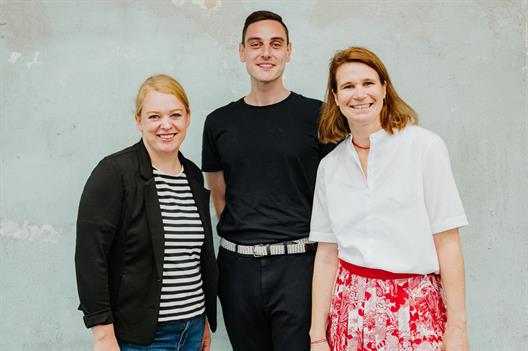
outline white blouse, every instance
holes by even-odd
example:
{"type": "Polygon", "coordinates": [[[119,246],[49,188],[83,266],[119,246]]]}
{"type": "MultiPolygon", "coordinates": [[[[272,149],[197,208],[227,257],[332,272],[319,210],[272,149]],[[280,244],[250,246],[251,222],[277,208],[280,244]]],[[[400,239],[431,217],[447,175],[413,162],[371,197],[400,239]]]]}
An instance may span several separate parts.
{"type": "Polygon", "coordinates": [[[414,273],[419,274],[438,273],[439,266],[432,234],[467,225],[467,220],[452,173],[447,149],[442,139],[434,133],[417,126],[409,126],[391,135],[382,130],[371,135],[367,177],[363,173],[358,155],[349,136],[321,161],[318,171],[311,222],[310,240],[337,243],[340,259],[356,265],[399,273],[414,273]]]}

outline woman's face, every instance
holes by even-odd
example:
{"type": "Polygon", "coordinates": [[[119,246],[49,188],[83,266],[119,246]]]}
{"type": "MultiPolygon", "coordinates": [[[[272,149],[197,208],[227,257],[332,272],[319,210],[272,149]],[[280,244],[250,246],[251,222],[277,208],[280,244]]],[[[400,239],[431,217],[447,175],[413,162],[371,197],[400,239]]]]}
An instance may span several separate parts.
{"type": "Polygon", "coordinates": [[[334,92],[334,98],[341,112],[346,118],[351,128],[357,126],[375,124],[380,124],[380,115],[383,105],[383,100],[386,94],[386,84],[381,84],[379,76],[375,70],[364,63],[356,62],[350,62],[339,66],[336,72],[337,91],[334,92]]]}
{"type": "Polygon", "coordinates": [[[163,157],[169,154],[177,153],[185,137],[187,129],[190,123],[190,116],[183,103],[179,101],[177,97],[173,95],[154,91],[150,91],[144,98],[143,105],[140,116],[136,116],[136,124],[141,132],[144,143],[151,156],[163,157]]]}

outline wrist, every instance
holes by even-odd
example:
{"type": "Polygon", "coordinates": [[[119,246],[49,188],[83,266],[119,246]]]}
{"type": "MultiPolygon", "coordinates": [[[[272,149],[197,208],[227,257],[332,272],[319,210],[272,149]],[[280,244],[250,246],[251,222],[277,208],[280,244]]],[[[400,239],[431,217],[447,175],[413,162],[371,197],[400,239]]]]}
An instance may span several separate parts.
{"type": "Polygon", "coordinates": [[[467,320],[465,314],[448,314],[447,321],[447,325],[458,326],[466,326],[467,322],[467,320]]]}
{"type": "Polygon", "coordinates": [[[327,341],[326,337],[321,337],[323,338],[311,339],[310,344],[311,346],[320,344],[327,343],[327,341]]]}
{"type": "Polygon", "coordinates": [[[326,337],[326,333],[323,331],[319,331],[315,332],[310,331],[309,334],[310,340],[313,341],[319,339],[327,338],[326,337]]]}
{"type": "Polygon", "coordinates": [[[453,332],[463,332],[465,333],[467,329],[467,325],[465,320],[457,320],[453,321],[448,319],[447,323],[446,324],[446,330],[450,330],[453,332]]]}
{"type": "Polygon", "coordinates": [[[93,336],[96,341],[100,341],[115,338],[113,324],[110,324],[106,325],[97,325],[91,328],[93,336]]]}

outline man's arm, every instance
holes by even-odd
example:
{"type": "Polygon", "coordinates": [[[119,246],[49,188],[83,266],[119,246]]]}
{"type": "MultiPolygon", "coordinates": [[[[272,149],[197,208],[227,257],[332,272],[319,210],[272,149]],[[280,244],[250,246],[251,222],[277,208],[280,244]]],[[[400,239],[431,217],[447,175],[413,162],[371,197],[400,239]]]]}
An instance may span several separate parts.
{"type": "Polygon", "coordinates": [[[205,178],[208,186],[211,192],[213,202],[217,216],[219,219],[225,207],[225,200],[226,186],[223,171],[218,171],[216,172],[205,172],[205,178]]]}

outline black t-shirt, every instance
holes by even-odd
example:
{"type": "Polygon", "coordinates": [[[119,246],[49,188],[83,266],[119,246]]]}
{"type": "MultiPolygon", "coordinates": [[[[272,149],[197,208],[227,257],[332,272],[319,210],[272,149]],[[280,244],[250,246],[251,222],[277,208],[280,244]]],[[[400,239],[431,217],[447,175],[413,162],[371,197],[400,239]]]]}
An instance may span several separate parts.
{"type": "Polygon", "coordinates": [[[287,98],[278,103],[265,106],[250,106],[242,99],[215,110],[207,117],[204,128],[202,156],[202,171],[207,172],[223,171],[226,184],[226,206],[219,221],[217,229],[220,236],[236,243],[249,245],[293,240],[308,236],[316,174],[320,159],[329,151],[329,147],[318,142],[316,132],[321,102],[292,92],[287,98]]]}

